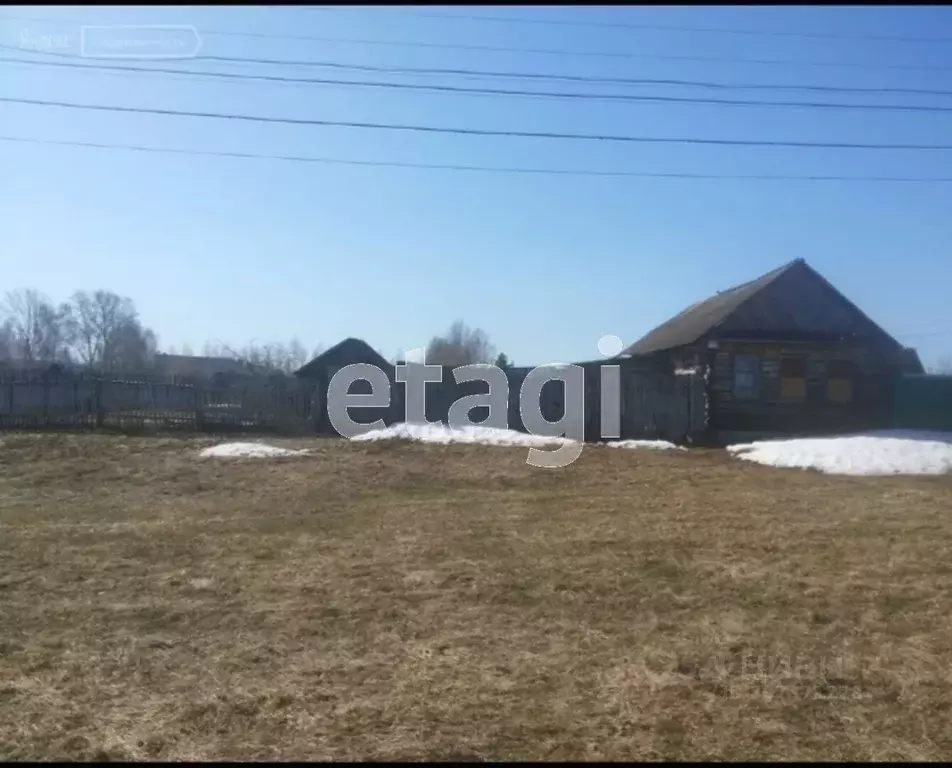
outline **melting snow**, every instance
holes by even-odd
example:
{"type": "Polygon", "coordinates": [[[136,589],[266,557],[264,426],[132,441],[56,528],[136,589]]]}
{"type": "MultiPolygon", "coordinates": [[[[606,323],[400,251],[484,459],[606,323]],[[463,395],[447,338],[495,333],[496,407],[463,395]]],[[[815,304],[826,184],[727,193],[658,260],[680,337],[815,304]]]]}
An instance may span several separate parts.
{"type": "Polygon", "coordinates": [[[739,458],[776,467],[812,468],[828,474],[857,475],[937,475],[952,471],[952,433],[900,431],[885,431],[849,436],[763,441],[728,446],[727,450],[739,458]]]}
{"type": "Polygon", "coordinates": [[[570,444],[575,442],[563,437],[547,437],[529,434],[507,429],[502,429],[472,425],[458,428],[450,427],[442,423],[430,424],[400,423],[387,428],[373,431],[351,438],[358,441],[373,441],[393,439],[407,439],[421,442],[445,444],[458,443],[506,446],[538,447],[570,444]]]}
{"type": "Polygon", "coordinates": [[[223,443],[202,450],[200,456],[204,458],[211,457],[223,458],[240,457],[266,458],[307,454],[307,450],[295,450],[283,448],[262,443],[242,442],[223,443]]]}
{"type": "Polygon", "coordinates": [[[608,446],[627,449],[646,448],[658,450],[685,450],[687,449],[664,440],[615,440],[604,443],[608,446]]]}

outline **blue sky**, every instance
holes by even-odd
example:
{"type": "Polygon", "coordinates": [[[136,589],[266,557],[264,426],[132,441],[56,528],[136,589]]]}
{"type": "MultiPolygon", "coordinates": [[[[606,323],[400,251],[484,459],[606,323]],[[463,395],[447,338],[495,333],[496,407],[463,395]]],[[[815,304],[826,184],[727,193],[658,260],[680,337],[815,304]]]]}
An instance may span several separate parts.
{"type": "MultiPolygon", "coordinates": [[[[425,343],[457,318],[482,328],[518,364],[595,358],[598,338],[613,333],[629,343],[699,298],[802,256],[899,340],[917,347],[927,364],[952,353],[952,185],[540,176],[293,163],[0,142],[4,289],[30,286],[63,300],[75,289],[104,287],[133,298],[143,319],[167,345],[299,339],[309,347],[361,336],[388,357],[425,343]]],[[[48,33],[71,35],[61,52],[78,54],[79,24],[190,24],[203,33],[202,54],[365,64],[754,83],[952,89],[952,47],[946,44],[873,40],[873,36],[952,37],[952,10],[945,8],[598,8],[446,8],[443,12],[548,19],[839,33],[868,39],[821,39],[424,18],[398,8],[3,8],[0,41],[9,46],[48,33]],[[484,46],[630,53],[643,58],[548,55],[218,35],[210,30],[484,46]],[[685,61],[670,56],[839,62],[860,65],[840,67],[685,61]],[[11,16],[56,18],[52,24],[11,16]]],[[[524,99],[318,86],[300,87],[77,71],[0,63],[0,96],[293,117],[537,131],[866,143],[950,143],[952,113],[847,111],[524,99]]],[[[716,174],[952,176],[952,152],[883,152],[767,147],[624,144],[410,133],[81,111],[0,102],[0,134],[44,139],[404,162],[716,174]]],[[[649,88],[388,76],[384,80],[551,90],[952,106],[952,97],[649,88]]],[[[160,66],[318,77],[373,78],[323,69],[180,61],[160,66]]],[[[0,56],[43,59],[5,50],[0,56]]]]}

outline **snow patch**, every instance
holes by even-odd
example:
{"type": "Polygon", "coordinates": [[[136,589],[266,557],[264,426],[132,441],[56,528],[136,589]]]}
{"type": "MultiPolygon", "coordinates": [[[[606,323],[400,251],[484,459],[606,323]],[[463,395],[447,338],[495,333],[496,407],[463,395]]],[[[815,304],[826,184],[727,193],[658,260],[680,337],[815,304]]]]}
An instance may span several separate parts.
{"type": "Polygon", "coordinates": [[[451,427],[441,423],[431,424],[399,423],[384,429],[371,431],[350,439],[357,441],[372,441],[402,439],[428,443],[447,444],[455,443],[526,447],[537,447],[559,446],[576,442],[563,437],[546,437],[519,432],[512,430],[470,425],[463,427],[451,427]]]}
{"type": "Polygon", "coordinates": [[[200,456],[204,458],[212,457],[217,458],[249,457],[256,458],[265,458],[300,455],[307,454],[308,450],[296,450],[283,448],[262,443],[242,442],[235,442],[231,443],[224,443],[209,447],[201,451],[200,456]]]}
{"type": "Polygon", "coordinates": [[[921,432],[894,430],[846,436],[763,441],[728,446],[727,450],[736,457],[766,465],[785,468],[810,468],[829,474],[864,476],[889,475],[940,475],[952,471],[952,433],[921,432]]]}
{"type": "Polygon", "coordinates": [[[683,451],[688,449],[663,440],[638,440],[630,439],[628,440],[618,440],[606,442],[605,445],[617,448],[630,449],[645,448],[657,450],[678,450],[683,451]]]}

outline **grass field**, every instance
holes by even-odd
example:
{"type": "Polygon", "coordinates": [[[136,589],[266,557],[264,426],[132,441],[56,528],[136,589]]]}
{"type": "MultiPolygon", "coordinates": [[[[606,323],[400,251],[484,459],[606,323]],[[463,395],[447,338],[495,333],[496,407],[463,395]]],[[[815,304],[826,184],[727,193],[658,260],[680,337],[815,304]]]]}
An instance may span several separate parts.
{"type": "Polygon", "coordinates": [[[661,452],[588,447],[578,461],[560,470],[527,467],[526,449],[313,440],[269,442],[313,449],[312,455],[284,459],[198,460],[206,439],[7,434],[0,445],[0,758],[9,759],[689,759],[943,759],[952,754],[952,478],[842,478],[735,462],[719,451],[661,452]]]}

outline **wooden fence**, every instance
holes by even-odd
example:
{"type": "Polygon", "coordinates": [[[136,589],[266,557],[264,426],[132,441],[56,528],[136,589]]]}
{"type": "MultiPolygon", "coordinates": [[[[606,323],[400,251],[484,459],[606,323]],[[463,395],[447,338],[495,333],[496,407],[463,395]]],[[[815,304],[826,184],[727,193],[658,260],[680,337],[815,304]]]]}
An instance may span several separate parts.
{"type": "MultiPolygon", "coordinates": [[[[123,430],[170,430],[296,434],[334,433],[325,410],[326,380],[304,381],[292,377],[250,378],[218,385],[210,381],[148,380],[95,377],[60,378],[27,377],[16,379],[0,378],[0,429],[112,428],[123,430]]],[[[621,371],[621,438],[662,438],[679,441],[701,434],[708,423],[703,377],[678,375],[624,364],[621,371]]],[[[450,368],[445,368],[442,383],[426,385],[426,418],[432,422],[448,422],[449,407],[462,396],[487,392],[482,380],[457,384],[450,368]]],[[[585,365],[585,435],[588,440],[600,439],[600,372],[597,365],[585,365]]],[[[404,386],[397,383],[391,387],[391,405],[387,408],[354,409],[350,416],[356,421],[367,422],[382,418],[387,425],[404,420],[404,386]]],[[[530,369],[510,369],[508,427],[524,432],[519,401],[521,386],[530,369]]],[[[557,382],[549,382],[541,392],[542,413],[551,421],[562,417],[565,393],[557,382]]],[[[478,410],[469,417],[480,419],[478,410]]]]}
{"type": "Polygon", "coordinates": [[[893,414],[893,426],[898,429],[906,429],[930,431],[952,431],[952,375],[924,374],[909,374],[897,379],[894,393],[893,414]]]}
{"type": "MultiPolygon", "coordinates": [[[[621,414],[620,432],[623,439],[651,439],[660,438],[676,441],[696,439],[704,435],[708,425],[707,398],[703,371],[693,375],[676,375],[648,364],[629,363],[620,365],[621,391],[621,414]]],[[[480,381],[457,384],[450,368],[444,368],[442,383],[427,385],[426,414],[428,420],[447,422],[449,407],[462,396],[487,392],[486,384],[480,381]]],[[[584,433],[587,441],[601,440],[601,373],[599,364],[584,364],[585,396],[584,433]]],[[[520,410],[520,390],[531,368],[514,368],[507,371],[509,383],[508,424],[510,429],[525,431],[520,410]]],[[[564,414],[566,392],[558,382],[545,383],[540,394],[540,410],[547,420],[556,421],[564,414]]],[[[402,387],[396,387],[394,393],[398,408],[402,408],[402,387]]],[[[469,416],[474,420],[480,418],[477,410],[469,416]]]]}
{"type": "Polygon", "coordinates": [[[313,387],[293,379],[279,381],[253,381],[221,387],[206,383],[185,383],[175,380],[165,382],[82,377],[65,379],[0,380],[0,429],[19,428],[60,428],[181,429],[195,431],[214,431],[277,432],[299,434],[314,431],[311,419],[313,387]]]}

